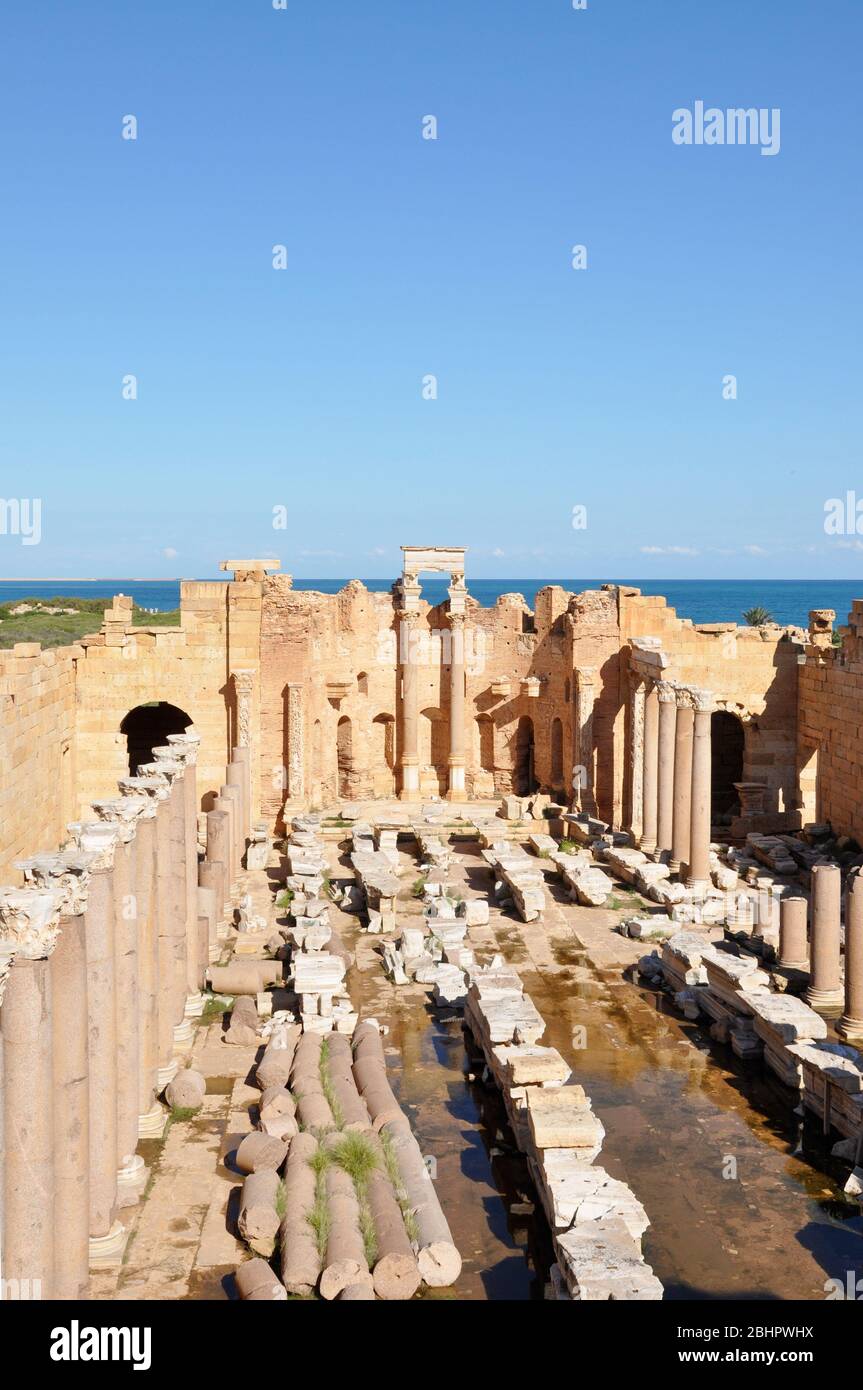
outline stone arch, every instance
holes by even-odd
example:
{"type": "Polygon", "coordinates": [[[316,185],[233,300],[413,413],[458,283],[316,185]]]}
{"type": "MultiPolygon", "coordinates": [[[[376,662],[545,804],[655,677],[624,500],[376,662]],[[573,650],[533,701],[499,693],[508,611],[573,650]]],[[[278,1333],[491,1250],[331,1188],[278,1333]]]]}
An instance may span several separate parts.
{"type": "Polygon", "coordinates": [[[369,692],[368,677],[368,673],[364,671],[360,671],[357,675],[357,686],[359,695],[367,696],[369,692]]]}
{"type": "Polygon", "coordinates": [[[168,735],[185,732],[193,723],[192,719],[185,711],[167,701],[150,701],[137,706],[128,712],[120,724],[120,732],[126,736],[130,775],[135,775],[140,765],[153,761],[153,748],[167,743],[168,735]]]}
{"type": "Polygon", "coordinates": [[[550,766],[551,786],[554,791],[563,789],[564,781],[563,728],[561,719],[557,717],[552,720],[550,745],[551,749],[550,766]]]}
{"type": "Polygon", "coordinates": [[[337,789],[339,797],[350,798],[354,795],[355,779],[352,724],[349,717],[344,716],[338,720],[336,741],[337,749],[337,789]]]}
{"type": "Polygon", "coordinates": [[[376,715],[372,723],[371,771],[375,795],[392,796],[395,791],[396,755],[395,740],[396,721],[392,714],[384,712],[376,715]]]}
{"type": "Polygon", "coordinates": [[[533,720],[528,716],[523,716],[519,719],[516,731],[513,783],[515,794],[521,796],[528,795],[538,789],[535,774],[535,749],[533,720]]]}
{"type": "Polygon", "coordinates": [[[739,795],[734,784],[744,780],[745,733],[743,724],[738,715],[727,710],[716,710],[711,717],[711,823],[716,826],[730,825],[732,819],[740,813],[739,795]]]}
{"type": "Polygon", "coordinates": [[[424,773],[428,780],[427,791],[446,790],[447,780],[449,748],[448,739],[448,723],[440,708],[430,707],[421,711],[419,723],[419,758],[421,781],[424,773]]]}
{"type": "Polygon", "coordinates": [[[494,774],[495,768],[495,735],[494,722],[492,716],[486,713],[481,713],[476,718],[476,726],[478,753],[478,763],[480,771],[494,774]]]}

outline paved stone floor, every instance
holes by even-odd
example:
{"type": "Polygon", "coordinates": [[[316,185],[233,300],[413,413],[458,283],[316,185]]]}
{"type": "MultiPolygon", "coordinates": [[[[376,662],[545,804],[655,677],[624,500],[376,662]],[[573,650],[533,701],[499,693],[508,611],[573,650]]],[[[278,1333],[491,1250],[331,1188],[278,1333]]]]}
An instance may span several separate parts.
{"type": "MultiPolygon", "coordinates": [[[[829,1178],[829,1154],[819,1137],[801,1133],[792,1095],[756,1066],[745,1067],[698,1026],[679,1019],[666,998],[632,983],[630,968],[646,948],[615,933],[612,926],[644,905],[635,893],[618,887],[609,909],[572,906],[549,875],[549,906],[541,923],[525,924],[493,906],[489,927],[470,928],[470,943],[482,960],[498,950],[517,967],[547,1024],[546,1040],[566,1055],[607,1130],[602,1165],[631,1184],[652,1219],[644,1250],[671,1298],[823,1298],[825,1279],[863,1270],[863,1223],[829,1178]]],[[[392,986],[383,973],[375,938],[360,931],[357,919],[332,909],[334,924],[358,956],[348,984],[363,1016],[375,1016],[385,1025],[392,1084],[409,1115],[424,1153],[435,1159],[439,1194],[465,1262],[459,1285],[436,1296],[476,1299],[541,1297],[549,1258],[548,1232],[532,1205],[532,1192],[522,1157],[513,1151],[496,1095],[468,1079],[460,1017],[451,1010],[435,1011],[423,985],[392,986]]],[[[209,1079],[204,1109],[193,1119],[173,1121],[163,1144],[150,1143],[142,1150],[152,1167],[149,1190],[137,1208],[122,1214],[132,1230],[123,1267],[94,1274],[94,1297],[123,1299],[232,1298],[231,1272],[245,1251],[233,1233],[240,1176],[224,1166],[232,1135],[252,1128],[249,1112],[259,1093],[247,1083],[256,1051],[222,1044],[219,1018],[198,1025],[190,1059],[209,1079]]],[[[491,882],[474,842],[459,841],[453,879],[464,896],[487,897],[491,882]]],[[[244,875],[257,910],[275,919],[269,873],[244,875]]],[[[405,853],[400,921],[422,910],[411,894],[413,854],[405,853]]],[[[348,857],[330,841],[332,876],[351,878],[348,857]]]]}

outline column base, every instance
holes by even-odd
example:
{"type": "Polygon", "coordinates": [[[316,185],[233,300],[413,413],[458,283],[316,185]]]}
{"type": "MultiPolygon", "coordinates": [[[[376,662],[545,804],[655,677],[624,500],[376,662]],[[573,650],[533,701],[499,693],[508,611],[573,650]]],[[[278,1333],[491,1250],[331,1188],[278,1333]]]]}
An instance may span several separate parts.
{"type": "Polygon", "coordinates": [[[215,963],[220,960],[222,953],[222,948],[217,939],[214,943],[210,945],[209,952],[209,959],[210,963],[215,963]]]}
{"type": "Polygon", "coordinates": [[[704,896],[712,885],[709,876],[705,878],[690,877],[686,879],[686,887],[693,891],[704,896]]]}
{"type": "Polygon", "coordinates": [[[664,849],[657,845],[652,852],[651,857],[654,863],[668,864],[670,857],[670,850],[664,849]]]}
{"type": "Polygon", "coordinates": [[[808,959],[799,961],[791,960],[786,960],[779,958],[776,963],[777,967],[781,969],[788,970],[808,974],[810,970],[810,963],[808,959]]]}
{"type": "Polygon", "coordinates": [[[672,857],[667,861],[672,874],[679,875],[682,867],[682,862],[672,857]]]}
{"type": "Polygon", "coordinates": [[[165,1066],[159,1068],[157,1072],[157,1090],[160,1094],[169,1083],[176,1076],[179,1069],[179,1062],[174,1058],[170,1063],[165,1066]]]}
{"type": "Polygon", "coordinates": [[[200,990],[194,994],[189,995],[186,1000],[185,1007],[185,1018],[190,1019],[200,1017],[203,1013],[206,1002],[205,996],[200,990]]]}
{"type": "Polygon", "coordinates": [[[844,990],[825,991],[812,989],[810,986],[805,993],[804,998],[806,1003],[823,1018],[839,1018],[843,1013],[845,1001],[844,996],[844,990]]]}
{"type": "Polygon", "coordinates": [[[844,1014],[836,1025],[836,1032],[847,1041],[853,1043],[863,1043],[863,1019],[844,1014]]]}
{"type": "Polygon", "coordinates": [[[117,1177],[117,1204],[120,1209],[137,1205],[147,1184],[148,1172],[142,1157],[136,1154],[127,1156],[123,1167],[118,1170],[117,1177]]]}
{"type": "Polygon", "coordinates": [[[184,1021],[174,1027],[173,1034],[173,1043],[174,1051],[183,1052],[187,1051],[192,1040],[194,1031],[191,1022],[185,1018],[184,1021]]]}
{"type": "Polygon", "coordinates": [[[655,841],[642,839],[639,843],[639,849],[649,857],[652,857],[655,852],[657,847],[655,841]]]}
{"type": "Polygon", "coordinates": [[[138,1117],[138,1138],[161,1138],[164,1133],[168,1117],[168,1112],[161,1104],[155,1103],[152,1109],[138,1117]]]}
{"type": "Polygon", "coordinates": [[[89,1238],[89,1268],[96,1269],[117,1266],[121,1264],[128,1233],[126,1228],[116,1221],[107,1235],[89,1238]]]}

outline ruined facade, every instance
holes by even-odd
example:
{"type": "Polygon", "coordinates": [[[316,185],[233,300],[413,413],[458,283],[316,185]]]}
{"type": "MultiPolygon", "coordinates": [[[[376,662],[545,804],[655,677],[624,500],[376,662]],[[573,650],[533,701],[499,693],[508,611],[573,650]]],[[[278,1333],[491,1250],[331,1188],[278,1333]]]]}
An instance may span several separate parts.
{"type": "Polygon", "coordinates": [[[130,599],[116,597],[99,632],[73,647],[43,651],[31,643],[0,654],[0,700],[2,704],[0,866],[8,880],[16,858],[65,839],[65,828],[170,734],[192,725],[201,739],[197,770],[198,810],[210,810],[234,746],[250,748],[253,816],[276,830],[287,807],[319,807],[373,797],[477,799],[544,791],[643,834],[646,778],[650,795],[660,719],[655,683],[712,692],[709,812],[714,827],[731,834],[788,829],[822,816],[848,834],[863,834],[857,799],[863,672],[859,653],[863,603],[856,603],[842,647],[833,645],[832,615],[814,614],[811,631],[696,624],[679,616],[661,599],[618,585],[574,594],[554,585],[539,591],[533,612],[520,594],[506,594],[487,609],[471,598],[462,549],[405,548],[404,572],[390,593],[374,593],[354,579],[335,595],[298,591],[266,562],[227,562],[229,582],[183,582],[179,627],[133,627],[130,599]],[[450,576],[449,600],[434,607],[422,597],[421,574],[430,570],[450,576]]]}

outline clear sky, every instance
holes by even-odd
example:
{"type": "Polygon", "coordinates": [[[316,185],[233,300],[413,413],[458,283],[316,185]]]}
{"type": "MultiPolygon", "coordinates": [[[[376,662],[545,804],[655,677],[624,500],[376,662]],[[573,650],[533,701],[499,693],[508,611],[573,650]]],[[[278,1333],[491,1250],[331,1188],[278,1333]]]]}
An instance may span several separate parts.
{"type": "Polygon", "coordinates": [[[275,554],[298,577],[397,574],[400,543],[468,545],[468,576],[856,577],[863,568],[863,537],[824,535],[824,502],[863,486],[861,462],[861,0],[587,0],[427,0],[242,0],[11,0],[0,24],[0,499],[41,499],[41,543],[0,533],[0,576],[209,576],[222,558],[275,554]],[[708,106],[781,109],[781,150],[769,158],[757,147],[675,145],[671,113],[701,100],[708,106]],[[571,268],[573,245],[587,246],[587,269],[571,268]],[[723,377],[737,376],[737,400],[723,400],[723,377]],[[273,269],[273,246],[287,247],[287,269],[273,269]],[[422,398],[427,374],[438,377],[437,400],[422,398]],[[573,529],[573,506],[587,507],[587,528],[573,529]],[[127,115],[138,119],[137,140],[121,138],[127,115]],[[421,138],[427,115],[438,120],[437,140],[421,138]],[[137,377],[137,400],[123,399],[126,376],[137,377]],[[286,508],[286,530],[272,527],[277,507],[286,508]]]}

